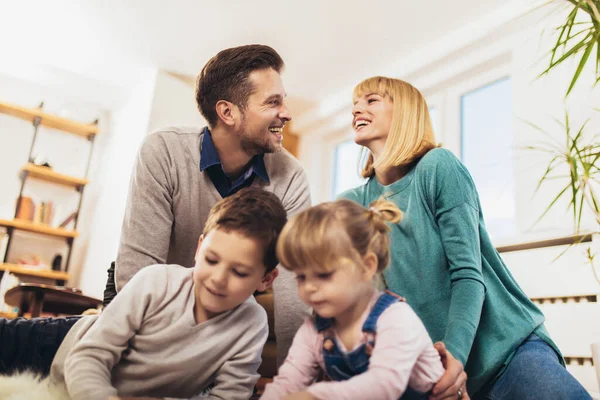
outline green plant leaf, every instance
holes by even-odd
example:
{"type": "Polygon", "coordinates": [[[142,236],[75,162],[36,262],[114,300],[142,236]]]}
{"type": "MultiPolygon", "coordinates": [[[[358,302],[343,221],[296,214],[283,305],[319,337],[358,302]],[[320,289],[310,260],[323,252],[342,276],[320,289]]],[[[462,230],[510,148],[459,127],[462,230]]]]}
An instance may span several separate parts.
{"type": "Polygon", "coordinates": [[[582,57],[575,73],[567,91],[565,97],[569,95],[574,86],[578,79],[593,49],[596,42],[600,36],[600,30],[594,37],[592,41],[590,41],[582,57]]]}
{"type": "Polygon", "coordinates": [[[581,219],[583,214],[583,210],[584,200],[583,195],[580,200],[579,211],[579,212],[575,214],[578,215],[576,227],[576,233],[579,233],[581,225],[581,219]]]}
{"type": "Polygon", "coordinates": [[[544,212],[542,214],[534,223],[535,226],[551,209],[554,205],[565,192],[569,189],[570,185],[566,185],[552,201],[546,208],[544,212]]]}
{"type": "Polygon", "coordinates": [[[596,73],[597,79],[600,79],[600,40],[597,40],[596,45],[597,46],[596,53],[596,73]]]}
{"type": "Polygon", "coordinates": [[[554,45],[550,51],[550,61],[548,66],[543,72],[538,75],[538,78],[548,73],[569,58],[573,57],[581,51],[584,52],[571,79],[564,97],[569,97],[583,70],[585,65],[589,60],[594,47],[597,47],[596,57],[593,63],[595,64],[595,72],[594,87],[600,82],[600,20],[597,9],[600,9],[600,0],[567,0],[564,4],[569,5],[570,9],[564,23],[557,28],[558,36],[554,45]],[[589,20],[585,21],[577,20],[579,11],[584,12],[589,20]],[[579,29],[584,26],[587,28],[579,29]],[[559,56],[559,52],[563,53],[559,56]]]}
{"type": "Polygon", "coordinates": [[[591,139],[584,134],[590,123],[590,117],[574,131],[567,111],[562,122],[554,117],[555,123],[562,127],[564,142],[556,147],[554,138],[550,137],[547,131],[532,123],[527,123],[542,134],[548,137],[548,141],[529,146],[528,148],[551,155],[550,159],[542,176],[537,183],[535,192],[539,191],[542,184],[547,181],[554,180],[568,181],[551,201],[535,223],[536,224],[548,214],[549,210],[555,206],[561,197],[568,196],[567,210],[572,207],[572,214],[575,231],[580,231],[584,212],[586,206],[594,212],[596,220],[600,223],[600,204],[591,184],[600,184],[600,134],[595,134],[591,139]],[[557,173],[560,166],[568,167],[568,174],[557,173]]]}
{"type": "Polygon", "coordinates": [[[575,54],[584,47],[588,44],[588,40],[592,37],[593,33],[589,32],[585,37],[570,49],[563,54],[559,59],[550,64],[550,65],[545,71],[541,73],[538,77],[540,77],[546,74],[551,70],[568,58],[575,54]]]}
{"type": "Polygon", "coordinates": [[[574,20],[576,16],[578,9],[574,8],[570,13],[567,18],[567,22],[557,29],[561,30],[555,46],[551,51],[552,55],[551,54],[550,66],[553,62],[556,54],[557,49],[563,45],[563,49],[566,49],[566,43],[571,40],[570,33],[572,28],[575,23],[574,20]],[[562,39],[566,31],[566,37],[564,41],[562,39]]]}
{"type": "Polygon", "coordinates": [[[557,165],[555,164],[557,160],[558,157],[554,157],[550,162],[546,169],[546,170],[541,179],[539,180],[534,192],[537,192],[541,186],[543,182],[552,178],[548,177],[551,171],[552,172],[557,165]]]}

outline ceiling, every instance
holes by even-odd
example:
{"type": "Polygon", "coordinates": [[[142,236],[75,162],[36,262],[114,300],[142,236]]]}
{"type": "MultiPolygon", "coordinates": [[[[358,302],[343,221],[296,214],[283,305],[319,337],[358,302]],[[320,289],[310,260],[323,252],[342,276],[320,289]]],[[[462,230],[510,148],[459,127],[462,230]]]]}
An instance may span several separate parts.
{"type": "Polygon", "coordinates": [[[82,0],[28,1],[0,0],[0,37],[4,38],[0,55],[9,53],[118,87],[126,86],[140,68],[150,66],[194,77],[209,58],[223,48],[250,43],[261,43],[273,46],[286,61],[284,83],[291,100],[300,107],[308,108],[330,95],[382,70],[387,66],[426,48],[431,43],[495,11],[506,4],[506,0],[439,0],[431,1],[375,0],[366,1],[352,0],[238,0],[216,1],[194,0],[82,0]]]}

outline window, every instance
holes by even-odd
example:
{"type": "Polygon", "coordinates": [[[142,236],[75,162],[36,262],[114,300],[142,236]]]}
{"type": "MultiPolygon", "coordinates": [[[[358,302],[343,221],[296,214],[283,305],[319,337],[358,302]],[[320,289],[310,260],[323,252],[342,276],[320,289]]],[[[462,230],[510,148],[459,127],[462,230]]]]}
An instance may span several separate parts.
{"type": "Polygon", "coordinates": [[[347,190],[358,186],[364,183],[365,179],[361,177],[360,172],[362,165],[359,166],[362,146],[355,144],[353,140],[348,140],[339,144],[335,147],[334,164],[333,189],[331,195],[332,199],[341,193],[347,190]]]}
{"type": "Polygon", "coordinates": [[[439,130],[438,127],[438,121],[439,117],[437,112],[437,108],[433,106],[429,108],[429,112],[434,134],[438,135],[439,130]]]}
{"type": "Polygon", "coordinates": [[[515,191],[512,122],[511,79],[506,77],[460,95],[460,147],[461,159],[471,173],[479,193],[487,227],[492,237],[513,237],[517,231],[515,218],[516,208],[516,195],[515,191]]]}

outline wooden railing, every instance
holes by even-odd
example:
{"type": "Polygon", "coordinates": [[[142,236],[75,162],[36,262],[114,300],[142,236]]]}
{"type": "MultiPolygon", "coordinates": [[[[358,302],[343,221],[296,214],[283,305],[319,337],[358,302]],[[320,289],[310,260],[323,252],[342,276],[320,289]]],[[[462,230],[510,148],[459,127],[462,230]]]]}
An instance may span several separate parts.
{"type": "MultiPolygon", "coordinates": [[[[584,243],[590,243],[592,240],[592,235],[588,233],[585,234],[575,235],[556,238],[515,244],[498,246],[496,248],[499,253],[505,253],[529,250],[533,250],[558,246],[569,246],[584,243]]],[[[599,303],[599,293],[581,294],[574,295],[545,297],[531,297],[532,301],[542,307],[546,307],[552,305],[560,306],[562,304],[587,303],[599,303]]],[[[571,356],[565,355],[565,361],[567,365],[576,366],[593,366],[593,362],[592,357],[582,356],[571,356]]]]}
{"type": "Polygon", "coordinates": [[[499,253],[527,250],[558,246],[563,245],[570,245],[582,243],[591,242],[592,235],[588,233],[589,234],[576,235],[550,239],[516,244],[511,245],[497,246],[496,248],[499,253]]]}

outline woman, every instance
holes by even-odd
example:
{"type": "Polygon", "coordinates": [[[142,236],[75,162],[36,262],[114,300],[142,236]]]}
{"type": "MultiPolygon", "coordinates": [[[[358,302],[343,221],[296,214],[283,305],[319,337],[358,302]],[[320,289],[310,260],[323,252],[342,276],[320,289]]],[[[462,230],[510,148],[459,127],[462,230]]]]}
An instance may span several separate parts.
{"type": "Polygon", "coordinates": [[[340,197],[351,199],[364,206],[382,196],[394,202],[405,214],[405,219],[391,228],[391,265],[384,273],[385,284],[393,291],[405,297],[422,320],[434,341],[443,341],[449,351],[462,363],[469,378],[467,382],[468,393],[474,398],[509,399],[590,399],[589,393],[564,369],[562,356],[543,325],[544,316],[519,287],[493,246],[485,227],[478,194],[469,172],[452,153],[436,145],[426,102],[420,92],[409,84],[400,80],[376,76],[361,82],[354,90],[353,125],[356,143],[369,149],[370,154],[362,173],[368,180],[365,185],[343,193],[340,197]]]}

